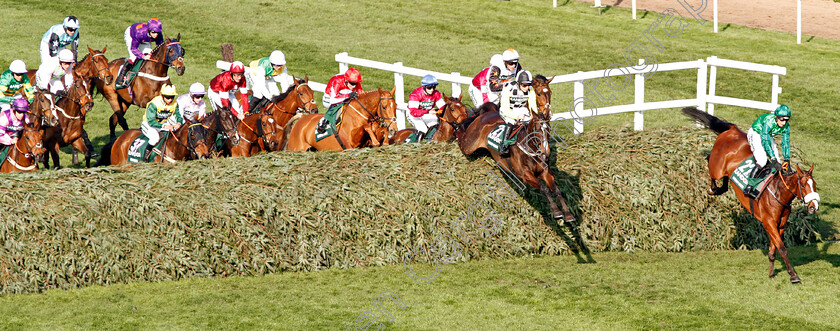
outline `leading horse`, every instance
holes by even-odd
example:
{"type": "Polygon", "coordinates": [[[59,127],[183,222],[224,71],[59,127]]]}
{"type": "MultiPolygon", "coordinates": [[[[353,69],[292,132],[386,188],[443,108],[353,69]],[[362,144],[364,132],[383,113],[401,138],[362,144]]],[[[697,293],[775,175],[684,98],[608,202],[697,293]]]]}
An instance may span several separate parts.
{"type": "MultiPolygon", "coordinates": [[[[770,245],[768,253],[769,265],[769,277],[775,277],[775,256],[777,248],[783,259],[792,283],[797,283],[801,280],[790,263],[782,235],[791,212],[791,202],[797,198],[806,203],[808,213],[812,214],[818,211],[820,198],[816,190],[816,184],[812,176],[814,165],[807,171],[802,171],[797,164],[796,171],[788,174],[776,173],[767,185],[766,193],[762,194],[754,201],[744,195],[740,188],[733,185],[736,196],[743,207],[750,211],[755,218],[761,222],[770,239],[770,245]]],[[[741,163],[753,155],[745,133],[734,124],[729,123],[692,107],[683,108],[683,113],[719,134],[708,158],[708,166],[710,181],[709,195],[721,195],[727,191],[729,178],[741,163]],[[716,181],[722,179],[722,186],[718,187],[716,181]]]]}
{"type": "MultiPolygon", "coordinates": [[[[164,43],[160,44],[151,52],[150,59],[141,64],[136,78],[130,83],[128,88],[115,89],[115,80],[110,82],[100,79],[96,79],[96,87],[108,101],[114,112],[109,121],[110,139],[115,139],[115,128],[118,123],[124,130],[128,130],[129,127],[124,117],[126,111],[132,104],[144,108],[158,93],[162,85],[169,82],[168,69],[172,66],[178,75],[183,75],[185,68],[183,56],[185,51],[180,43],[181,37],[179,33],[175,39],[165,38],[164,43]]],[[[122,58],[111,61],[109,65],[109,70],[112,75],[116,76],[127,59],[122,58]]]]}

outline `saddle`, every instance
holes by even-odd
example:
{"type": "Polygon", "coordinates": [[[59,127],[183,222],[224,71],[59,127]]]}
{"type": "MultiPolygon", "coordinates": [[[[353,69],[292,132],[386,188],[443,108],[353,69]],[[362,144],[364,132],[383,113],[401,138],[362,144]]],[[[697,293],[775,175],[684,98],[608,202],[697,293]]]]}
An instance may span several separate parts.
{"type": "MultiPolygon", "coordinates": [[[[151,162],[144,159],[143,156],[145,150],[148,143],[148,139],[145,135],[141,134],[131,144],[127,152],[127,158],[128,162],[141,163],[151,162]]],[[[168,131],[162,131],[160,139],[156,146],[152,150],[149,156],[149,160],[153,160],[158,155],[162,155],[164,150],[160,147],[165,147],[165,141],[171,133],[168,131]]]]}
{"type": "MultiPolygon", "coordinates": [[[[138,74],[140,68],[144,60],[138,58],[133,67],[129,69],[128,73],[125,73],[126,77],[123,81],[123,84],[119,85],[115,84],[115,89],[122,89],[128,87],[138,74]]],[[[125,60],[123,67],[129,63],[128,59],[125,60]]],[[[119,72],[122,72],[123,68],[121,67],[119,72]]]]}
{"type": "Polygon", "coordinates": [[[754,169],[757,165],[753,156],[751,156],[742,162],[733,172],[730,178],[733,183],[743,191],[749,184],[753,184],[753,187],[760,193],[755,197],[759,198],[766,188],[769,180],[775,172],[771,170],[759,178],[751,178],[750,176],[754,169]]]}
{"type": "MultiPolygon", "coordinates": [[[[487,139],[487,145],[492,149],[498,152],[502,152],[500,150],[505,141],[508,137],[510,133],[509,132],[511,129],[506,123],[500,124],[488,134],[487,139]]],[[[520,128],[516,133],[514,141],[510,146],[515,145],[518,141],[520,136],[525,130],[521,129],[521,125],[520,128]]]]}

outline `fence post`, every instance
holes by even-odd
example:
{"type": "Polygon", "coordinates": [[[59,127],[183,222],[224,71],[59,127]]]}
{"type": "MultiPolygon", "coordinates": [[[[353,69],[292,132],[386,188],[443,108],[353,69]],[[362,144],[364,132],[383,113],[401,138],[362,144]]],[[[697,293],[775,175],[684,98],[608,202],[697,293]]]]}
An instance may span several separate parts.
{"type": "MultiPolygon", "coordinates": [[[[710,64],[709,80],[708,97],[715,97],[716,74],[717,68],[714,64],[710,64]]],[[[714,102],[709,102],[708,105],[707,113],[714,116],[714,110],[715,106],[714,102]]],[[[716,59],[716,56],[712,56],[707,59],[716,59]]]]}
{"type": "Polygon", "coordinates": [[[335,58],[338,63],[339,61],[339,74],[342,74],[348,70],[348,64],[344,62],[343,62],[345,57],[349,56],[347,52],[341,52],[343,53],[336,54],[335,58]]]}
{"type": "MultiPolygon", "coordinates": [[[[452,84],[451,97],[460,96],[461,96],[462,91],[461,90],[461,86],[458,82],[453,82],[452,84]]],[[[458,77],[460,77],[460,73],[458,72],[452,72],[451,75],[458,77]]]]}
{"type": "Polygon", "coordinates": [[[556,8],[557,6],[557,0],[553,0],[553,7],[556,8]]]}
{"type": "MultiPolygon", "coordinates": [[[[402,73],[396,72],[395,71],[394,75],[396,91],[395,92],[395,100],[397,104],[397,121],[398,129],[401,130],[406,128],[406,108],[404,88],[404,78],[402,73]]],[[[403,62],[395,62],[393,65],[399,68],[403,66],[403,62]]]]}
{"type": "Polygon", "coordinates": [[[779,87],[779,78],[778,74],[773,74],[772,81],[771,99],[771,103],[775,105],[778,105],[778,95],[782,92],[782,88],[779,87]]]}
{"type": "Polygon", "coordinates": [[[704,60],[700,59],[698,67],[697,86],[697,94],[696,92],[697,100],[697,105],[699,110],[705,112],[706,110],[706,97],[707,75],[708,70],[707,65],[704,60]]]}
{"type": "Polygon", "coordinates": [[[632,0],[632,19],[635,20],[637,19],[636,10],[637,6],[636,5],[636,0],[632,0]]]}
{"type": "Polygon", "coordinates": [[[574,127],[574,132],[576,136],[584,131],[584,124],[582,115],[581,115],[584,109],[584,88],[583,81],[574,81],[574,109],[573,113],[574,127]]]}
{"type": "MultiPolygon", "coordinates": [[[[644,73],[637,73],[634,78],[635,84],[635,105],[640,105],[644,104],[644,73]]],[[[634,130],[639,131],[643,130],[644,124],[644,110],[639,110],[634,113],[634,130]]],[[[644,59],[639,59],[639,65],[641,66],[645,63],[644,59]]]]}

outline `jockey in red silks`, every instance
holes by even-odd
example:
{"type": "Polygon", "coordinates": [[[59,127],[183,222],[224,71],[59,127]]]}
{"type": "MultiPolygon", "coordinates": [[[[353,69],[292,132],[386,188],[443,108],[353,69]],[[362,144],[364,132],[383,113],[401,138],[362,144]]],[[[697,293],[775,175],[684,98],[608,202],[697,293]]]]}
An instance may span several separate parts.
{"type": "Polygon", "coordinates": [[[412,123],[419,133],[417,140],[420,141],[426,136],[430,128],[437,126],[439,124],[438,113],[441,112],[445,104],[441,92],[436,90],[438,83],[437,79],[432,75],[426,75],[421,80],[421,86],[414,90],[409,96],[408,107],[409,113],[408,120],[412,123]]]}
{"type": "Polygon", "coordinates": [[[239,61],[234,61],[231,65],[229,71],[222,72],[211,80],[208,95],[214,110],[218,110],[222,108],[229,108],[234,115],[241,120],[244,119],[244,115],[249,112],[248,90],[246,80],[244,77],[245,67],[243,63],[239,61]],[[236,89],[239,89],[241,102],[237,102],[235,95],[236,89]]]}
{"type": "MultiPolygon", "coordinates": [[[[339,118],[341,109],[344,104],[355,98],[358,94],[364,92],[361,86],[362,78],[360,72],[355,68],[350,68],[343,74],[339,74],[332,77],[329,81],[325,90],[323,101],[324,106],[328,108],[324,116],[326,118],[336,120],[339,118]]],[[[323,133],[326,129],[326,121],[323,125],[319,125],[317,129],[317,133],[323,133]]]]}
{"type": "Polygon", "coordinates": [[[473,78],[472,83],[469,87],[468,91],[475,107],[478,107],[487,102],[498,102],[498,94],[494,94],[490,92],[489,83],[489,74],[492,67],[497,66],[503,66],[502,54],[496,54],[491,57],[489,68],[488,66],[480,72],[473,78]]]}

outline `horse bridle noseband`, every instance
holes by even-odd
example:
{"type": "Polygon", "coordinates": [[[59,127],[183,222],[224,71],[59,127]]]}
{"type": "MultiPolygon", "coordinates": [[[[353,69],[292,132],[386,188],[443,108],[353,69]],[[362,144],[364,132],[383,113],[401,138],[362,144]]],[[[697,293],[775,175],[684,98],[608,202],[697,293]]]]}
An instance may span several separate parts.
{"type": "MultiPolygon", "coordinates": [[[[376,115],[372,114],[358,99],[358,97],[354,98],[361,107],[367,112],[370,117],[366,117],[360,113],[364,117],[367,119],[368,123],[372,123],[378,121],[380,126],[390,127],[385,125],[385,121],[388,120],[392,123],[395,123],[396,117],[387,118],[385,117],[379,116],[379,113],[386,108],[382,103],[383,100],[392,100],[396,98],[392,97],[382,97],[380,92],[378,105],[380,109],[376,115]]],[[[348,101],[348,106],[349,106],[356,110],[356,108],[351,106],[348,101]]]]}

